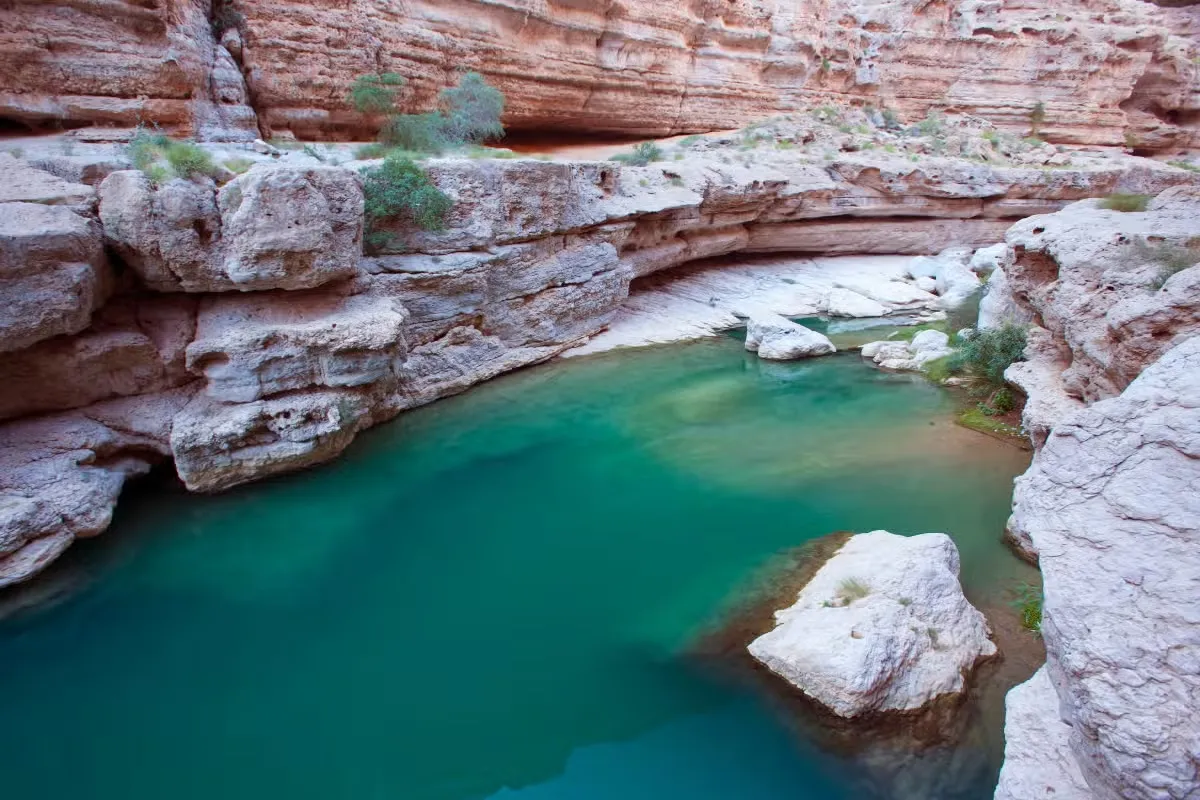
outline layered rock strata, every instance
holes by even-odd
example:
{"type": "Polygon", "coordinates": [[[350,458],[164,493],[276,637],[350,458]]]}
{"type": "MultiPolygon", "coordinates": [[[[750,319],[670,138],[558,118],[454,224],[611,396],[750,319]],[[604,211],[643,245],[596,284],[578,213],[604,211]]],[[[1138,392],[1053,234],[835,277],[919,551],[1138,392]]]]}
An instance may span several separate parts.
{"type": "Polygon", "coordinates": [[[839,98],[893,108],[911,120],[936,107],[977,113],[1020,135],[1027,135],[1037,103],[1046,111],[1039,132],[1055,141],[1165,149],[1193,142],[1200,105],[1195,66],[1195,9],[1161,9],[1139,0],[1072,0],[1058,3],[888,2],[749,0],[672,4],[632,0],[620,4],[502,0],[318,3],[307,0],[152,2],[8,4],[0,22],[0,116],[33,123],[155,123],[211,136],[242,137],[258,121],[267,133],[305,138],[370,137],[380,122],[353,112],[345,97],[356,75],[394,71],[409,80],[401,102],[406,111],[427,110],[460,69],[477,69],[506,92],[510,127],[647,135],[731,128],[762,117],[839,98]]]}
{"type": "Polygon", "coordinates": [[[789,608],[776,612],[776,627],[749,644],[749,653],[766,667],[839,716],[849,718],[871,713],[919,710],[940,697],[962,693],[974,664],[997,653],[984,616],[965,599],[958,581],[959,559],[955,545],[946,534],[932,533],[908,537],[878,531],[852,536],[817,572],[789,608]]]}
{"type": "MultiPolygon", "coordinates": [[[[74,293],[75,306],[50,318],[21,314],[0,364],[15,379],[0,385],[0,415],[16,419],[6,425],[65,425],[102,403],[171,401],[151,440],[113,435],[97,456],[90,433],[68,449],[77,468],[86,472],[131,452],[139,468],[166,455],[192,490],[210,491],[332,459],[365,427],[512,369],[553,357],[605,329],[629,297],[631,281],[693,260],[723,254],[771,251],[835,234],[843,250],[932,252],[948,245],[983,245],[1034,201],[1039,209],[1115,189],[1160,188],[1195,180],[1191,173],[1138,160],[1097,161],[1068,171],[997,167],[955,159],[908,160],[883,153],[841,155],[822,167],[805,154],[775,149],[737,160],[719,148],[644,167],[528,160],[432,160],[428,174],[455,203],[444,230],[429,233],[400,223],[382,227],[395,243],[370,257],[361,256],[363,195],[354,169],[296,163],[262,164],[219,187],[206,180],[151,183],[138,172],[114,171],[99,184],[98,222],[54,202],[21,204],[22,214],[52,215],[67,233],[48,227],[35,248],[21,239],[5,252],[4,269],[18,281],[62,274],[89,277],[98,289],[74,293]],[[103,243],[124,266],[118,299],[96,312],[105,273],[103,243]],[[886,238],[901,225],[915,237],[886,238]]],[[[927,294],[909,284],[864,279],[855,270],[829,263],[823,285],[823,308],[831,313],[886,301],[889,308],[920,307],[927,294]]],[[[10,447],[11,468],[0,473],[0,491],[54,509],[63,502],[55,489],[25,476],[44,460],[34,437],[10,447]]],[[[19,557],[55,528],[18,518],[7,580],[26,578],[46,561],[19,557]]],[[[94,500],[110,510],[116,490],[94,500]]]]}

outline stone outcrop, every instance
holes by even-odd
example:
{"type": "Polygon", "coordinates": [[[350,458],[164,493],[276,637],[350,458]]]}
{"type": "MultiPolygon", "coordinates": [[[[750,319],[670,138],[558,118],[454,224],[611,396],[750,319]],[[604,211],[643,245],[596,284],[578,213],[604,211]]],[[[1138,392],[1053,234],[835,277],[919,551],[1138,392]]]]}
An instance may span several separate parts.
{"type": "Polygon", "coordinates": [[[0,588],[23,581],[42,570],[77,538],[98,535],[108,527],[116,501],[127,478],[147,472],[152,464],[169,456],[168,443],[172,421],[187,398],[187,389],[144,397],[124,398],[97,404],[81,410],[30,418],[0,426],[0,588]]]}
{"type": "Polygon", "coordinates": [[[332,167],[311,168],[256,168],[216,190],[212,183],[175,179],[158,188],[140,171],[122,171],[109,175],[100,186],[100,214],[107,240],[148,287],[159,291],[215,292],[233,290],[304,289],[355,275],[361,250],[363,198],[356,174],[332,167]]]}
{"type": "MultiPolygon", "coordinates": [[[[362,257],[363,195],[354,169],[323,165],[307,154],[278,154],[218,188],[209,179],[173,180],[156,187],[139,172],[112,171],[99,186],[102,238],[127,267],[118,297],[83,331],[95,304],[86,294],[74,295],[69,307],[0,361],[17,379],[0,390],[0,414],[17,426],[122,402],[134,404],[172,396],[171,416],[139,458],[143,465],[168,453],[182,481],[194,491],[216,491],[262,477],[313,465],[338,455],[360,430],[509,370],[551,358],[590,339],[623,315],[632,283],[699,258],[765,250],[758,233],[767,229],[837,231],[845,250],[872,250],[884,222],[935,228],[945,222],[1000,222],[1035,205],[1039,210],[1117,187],[1167,187],[1196,180],[1190,173],[1139,159],[1083,159],[1079,166],[1054,172],[949,159],[912,160],[885,152],[841,154],[820,167],[809,152],[761,147],[753,160],[729,143],[708,142],[673,159],[641,167],[528,159],[439,159],[426,162],[430,177],[455,203],[444,230],[426,232],[400,220],[380,227],[393,238],[374,255],[362,257]]],[[[937,298],[899,278],[902,264],[864,256],[862,260],[799,259],[795,270],[764,269],[752,292],[730,303],[741,313],[814,313],[833,291],[885,310],[927,311],[937,298]],[[769,283],[771,300],[754,299],[769,283]]],[[[61,206],[22,203],[30,212],[73,222],[91,253],[100,253],[100,226],[61,206]]],[[[5,262],[58,268],[71,254],[49,250],[56,257],[5,262]]],[[[20,548],[51,535],[48,528],[32,526],[20,548]]],[[[891,244],[921,253],[928,238],[891,244]]],[[[811,130],[806,122],[775,123],[782,128],[811,130]]],[[[724,321],[730,308],[709,306],[724,321]]]]}
{"type": "Polygon", "coordinates": [[[1019,136],[1028,134],[1036,103],[1046,110],[1039,132],[1054,141],[1163,148],[1185,146],[1196,134],[1195,9],[1161,9],[1139,0],[1079,0],[1025,3],[819,0],[801,5],[782,0],[666,4],[632,0],[620,4],[502,0],[319,3],[312,0],[246,0],[174,4],[155,2],[14,4],[7,8],[0,35],[0,116],[30,122],[154,123],[207,136],[251,138],[255,120],[272,135],[369,138],[380,122],[354,112],[345,97],[357,75],[388,71],[405,76],[404,111],[427,110],[460,69],[477,69],[506,92],[510,127],[647,135],[733,128],[759,118],[840,98],[892,108],[911,120],[937,107],[984,115],[1019,136]]]}
{"type": "Polygon", "coordinates": [[[1005,275],[1018,306],[1036,321],[1026,362],[1013,365],[1006,377],[1039,401],[1026,409],[1026,426],[1038,441],[1054,423],[1055,414],[1071,409],[1072,401],[1091,402],[1119,394],[1143,369],[1176,344],[1200,331],[1200,270],[1188,266],[1200,261],[1200,196],[1185,186],[1165,191],[1151,201],[1145,213],[1103,210],[1097,201],[1082,201],[1054,214],[1030,217],[1014,225],[1007,237],[1013,260],[1005,275]]]}
{"type": "Polygon", "coordinates": [[[863,346],[860,352],[863,357],[872,359],[876,364],[885,369],[919,371],[932,361],[951,355],[954,351],[950,346],[950,336],[938,330],[925,330],[919,332],[909,341],[898,340],[894,341],[887,340],[872,342],[863,346]]]}
{"type": "Polygon", "coordinates": [[[1084,780],[1070,748],[1071,726],[1056,714],[1059,701],[1044,665],[1028,681],[1008,691],[1005,703],[1005,760],[995,795],[995,800],[1091,800],[1095,796],[1084,780]]]}
{"type": "Polygon", "coordinates": [[[836,348],[826,336],[778,315],[751,316],[747,322],[747,333],[745,341],[746,350],[754,352],[761,358],[772,360],[790,360],[836,353],[836,348]]]}
{"type": "Polygon", "coordinates": [[[1148,367],[1118,396],[1097,402],[1057,420],[1028,473],[1017,481],[1012,525],[1027,535],[1038,552],[1045,585],[1043,623],[1050,694],[1036,684],[1019,691],[1040,698],[1036,712],[1027,708],[1010,722],[1009,744],[1014,751],[1001,778],[1001,797],[1013,796],[1014,787],[1035,786],[1053,763],[1067,783],[1053,786],[1055,798],[1076,790],[1070,774],[1077,767],[1090,789],[1089,798],[1188,798],[1200,791],[1199,729],[1194,712],[1200,684],[1197,604],[1192,602],[1200,572],[1200,339],[1192,336],[1148,367]],[[1062,753],[1066,735],[1074,768],[1060,757],[1040,763],[1021,756],[1021,752],[1062,753]],[[1058,719],[1071,726],[1067,735],[1058,719]]]}
{"type": "Polygon", "coordinates": [[[0,117],[34,126],[91,123],[131,126],[141,123],[162,125],[181,134],[213,140],[249,140],[257,136],[255,115],[239,71],[231,68],[230,53],[213,40],[209,1],[183,2],[115,0],[111,2],[8,3],[0,15],[0,117]]]}
{"type": "Polygon", "coordinates": [[[6,299],[0,310],[0,352],[17,350],[53,336],[78,332],[87,326],[93,312],[108,296],[112,281],[97,226],[62,206],[22,202],[0,204],[0,295],[6,299]]]}
{"type": "Polygon", "coordinates": [[[918,710],[940,697],[964,692],[967,675],[978,662],[997,653],[985,618],[964,597],[958,580],[959,562],[957,549],[948,535],[936,533],[908,537],[877,531],[851,537],[800,592],[795,605],[776,613],[776,628],[751,642],[748,650],[755,659],[839,716],[854,717],[869,713],[918,710]]]}

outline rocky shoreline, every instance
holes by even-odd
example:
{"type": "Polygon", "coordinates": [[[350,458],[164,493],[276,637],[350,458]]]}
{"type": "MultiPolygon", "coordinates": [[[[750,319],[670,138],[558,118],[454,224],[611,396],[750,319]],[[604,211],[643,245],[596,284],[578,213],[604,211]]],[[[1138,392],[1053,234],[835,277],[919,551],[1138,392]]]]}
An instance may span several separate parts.
{"type": "MultiPolygon", "coordinates": [[[[1016,492],[1012,533],[1040,556],[1046,580],[1047,669],[1031,689],[1014,693],[1010,738],[1016,753],[1046,734],[1095,791],[1130,797],[1185,797],[1197,774],[1181,744],[1195,735],[1183,710],[1164,719],[1128,714],[1128,707],[1166,708],[1157,687],[1170,684],[1172,697],[1196,692],[1187,617],[1176,602],[1193,586],[1196,508],[1194,352],[1200,314],[1197,269],[1178,260],[1200,241],[1200,178],[1189,171],[1127,156],[1075,155],[1071,166],[997,166],[962,157],[903,156],[866,148],[822,158],[801,150],[770,148],[746,159],[733,142],[718,141],[647,166],[523,159],[434,159],[428,174],[455,203],[446,229],[435,233],[393,224],[394,245],[363,254],[363,195],[356,167],[273,158],[226,182],[173,180],[159,185],[112,159],[71,181],[58,176],[73,164],[0,157],[12,181],[0,193],[0,276],[13,300],[0,321],[0,584],[7,587],[36,575],[77,539],[104,531],[126,480],[168,460],[191,491],[215,491],[333,459],[365,428],[513,369],[566,353],[663,340],[648,321],[696,336],[759,314],[868,316],[895,311],[934,311],[953,288],[928,274],[899,281],[902,262],[887,258],[805,259],[779,253],[928,254],[1005,242],[990,306],[995,317],[1018,312],[1035,323],[1025,361],[1006,376],[1029,396],[1024,424],[1039,452],[1016,492]],[[639,288],[685,263],[735,254],[777,254],[734,280],[711,261],[666,289],[686,309],[664,324],[639,288]],[[1106,210],[1088,198],[1122,192],[1157,196],[1143,213],[1106,210]],[[1047,681],[1072,729],[1063,750],[1061,726],[1019,727],[1049,714],[1047,681]],[[1169,483],[1178,506],[1142,507],[1169,483]],[[1105,467],[1089,479],[1074,466],[1079,459],[1105,467]],[[1153,663],[1153,682],[1139,677],[1153,663]]],[[[1030,760],[1013,756],[1000,789],[1043,779],[1021,775],[1030,760]]]]}

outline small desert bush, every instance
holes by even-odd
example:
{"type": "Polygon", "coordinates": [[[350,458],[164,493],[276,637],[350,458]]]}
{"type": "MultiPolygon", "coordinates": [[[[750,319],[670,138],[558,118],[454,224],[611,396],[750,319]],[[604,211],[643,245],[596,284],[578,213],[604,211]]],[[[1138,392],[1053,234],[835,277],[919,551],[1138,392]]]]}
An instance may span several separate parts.
{"type": "Polygon", "coordinates": [[[387,156],[381,165],[363,170],[364,210],[367,230],[366,242],[369,249],[378,250],[390,243],[390,236],[378,230],[382,224],[391,219],[404,219],[425,230],[441,230],[454,202],[433,184],[425,171],[409,158],[393,152],[387,156]]]}
{"type": "Polygon", "coordinates": [[[611,157],[610,160],[634,166],[644,166],[652,162],[663,160],[664,155],[662,149],[656,144],[652,142],[644,142],[636,145],[631,153],[619,154],[611,157]]]}
{"type": "Polygon", "coordinates": [[[841,581],[838,586],[838,597],[847,605],[853,602],[864,598],[870,595],[871,591],[869,584],[856,578],[848,578],[841,581]]]}
{"type": "Polygon", "coordinates": [[[1103,199],[1100,203],[1100,207],[1104,209],[1122,212],[1144,212],[1150,199],[1150,195],[1117,193],[1103,199]]]}
{"type": "Polygon", "coordinates": [[[472,144],[504,136],[505,131],[501,119],[505,106],[505,97],[500,90],[492,86],[477,72],[466,72],[455,87],[442,90],[439,100],[444,120],[444,135],[455,144],[472,144]]]}
{"type": "Polygon", "coordinates": [[[988,330],[979,331],[960,346],[959,353],[962,365],[976,376],[998,386],[1003,384],[1005,370],[1014,362],[1023,360],[1026,341],[1026,327],[1013,323],[1006,323],[1000,327],[988,330]]]}
{"type": "Polygon", "coordinates": [[[1134,243],[1135,249],[1141,259],[1159,264],[1160,268],[1150,285],[1153,291],[1159,291],[1173,275],[1200,263],[1200,240],[1193,239],[1181,245],[1164,242],[1151,242],[1138,238],[1134,243]]]}
{"type": "Polygon", "coordinates": [[[215,168],[210,154],[194,142],[174,140],[161,133],[152,133],[140,128],[131,139],[126,149],[126,153],[133,165],[144,173],[156,184],[164,182],[172,177],[187,178],[213,175],[215,168]]]}
{"type": "Polygon", "coordinates": [[[383,73],[358,76],[352,85],[349,94],[350,103],[361,113],[378,114],[394,114],[398,90],[406,84],[405,78],[395,73],[387,72],[383,73]]]}
{"type": "Polygon", "coordinates": [[[1174,160],[1166,162],[1171,166],[1193,172],[1200,172],[1200,165],[1195,164],[1187,161],[1179,160],[1174,160]]]}
{"type": "Polygon", "coordinates": [[[420,114],[395,115],[389,118],[380,132],[379,136],[380,142],[388,147],[424,153],[439,154],[454,143],[448,129],[445,117],[439,112],[428,112],[420,114]]]}
{"type": "Polygon", "coordinates": [[[1043,595],[1040,590],[1029,584],[1022,584],[1016,588],[1016,597],[1011,603],[1020,613],[1022,627],[1031,632],[1041,636],[1043,609],[1043,595]]]}

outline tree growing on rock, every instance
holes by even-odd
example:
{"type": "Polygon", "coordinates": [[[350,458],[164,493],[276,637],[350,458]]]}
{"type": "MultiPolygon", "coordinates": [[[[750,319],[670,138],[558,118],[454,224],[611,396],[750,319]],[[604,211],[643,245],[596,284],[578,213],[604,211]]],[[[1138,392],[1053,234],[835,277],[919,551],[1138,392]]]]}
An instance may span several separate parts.
{"type": "Polygon", "coordinates": [[[438,96],[446,122],[446,129],[450,140],[461,143],[476,143],[504,136],[504,128],[500,120],[505,107],[505,98],[500,90],[492,86],[477,72],[467,72],[460,79],[456,87],[443,90],[438,96]]]}
{"type": "Polygon", "coordinates": [[[453,200],[434,185],[425,171],[410,159],[399,153],[392,153],[386,157],[381,165],[363,170],[364,212],[367,228],[364,243],[369,251],[376,252],[393,244],[393,236],[379,229],[387,220],[398,219],[409,221],[424,230],[441,230],[453,205],[453,200]]]}
{"type": "Polygon", "coordinates": [[[349,99],[357,111],[367,114],[394,114],[396,110],[396,102],[399,89],[406,84],[405,78],[395,73],[387,72],[378,74],[362,75],[356,78],[350,89],[349,99]]]}

